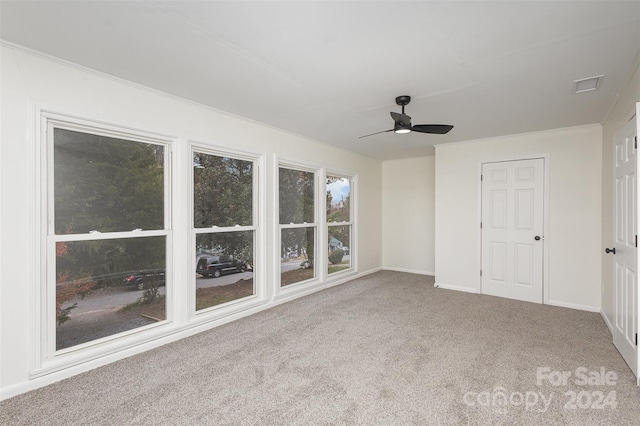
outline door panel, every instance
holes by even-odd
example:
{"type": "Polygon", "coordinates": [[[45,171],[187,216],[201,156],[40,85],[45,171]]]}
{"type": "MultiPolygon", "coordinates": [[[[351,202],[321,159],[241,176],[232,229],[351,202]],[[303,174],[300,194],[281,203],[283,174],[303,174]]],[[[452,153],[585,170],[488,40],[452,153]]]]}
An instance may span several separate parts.
{"type": "Polygon", "coordinates": [[[490,267],[491,274],[491,280],[496,283],[504,283],[506,274],[506,266],[507,262],[506,255],[506,244],[498,242],[491,242],[491,269],[490,267]]]}
{"type": "Polygon", "coordinates": [[[520,285],[533,286],[533,268],[534,266],[532,261],[534,257],[533,251],[534,249],[532,244],[516,244],[515,247],[516,267],[515,280],[515,284],[520,285]]]}
{"type": "Polygon", "coordinates": [[[637,229],[637,151],[635,147],[636,123],[634,119],[625,125],[616,135],[614,141],[614,244],[615,252],[613,256],[614,268],[614,311],[613,340],[615,345],[636,376],[638,375],[638,358],[636,342],[636,338],[638,319],[638,292],[637,275],[638,265],[636,241],[637,229]]]}
{"type": "Polygon", "coordinates": [[[532,167],[517,167],[516,170],[516,182],[533,182],[535,174],[534,172],[534,168],[532,167]]]}
{"type": "Polygon", "coordinates": [[[543,223],[544,159],[532,159],[506,162],[486,163],[482,165],[482,277],[481,292],[486,294],[528,301],[542,303],[543,297],[542,269],[543,265],[543,223]],[[540,236],[540,240],[535,240],[535,236],[540,236]]]}
{"type": "Polygon", "coordinates": [[[532,189],[519,189],[515,191],[516,195],[516,222],[515,229],[520,230],[530,231],[533,229],[534,201],[534,194],[532,189]]]}
{"type": "Polygon", "coordinates": [[[506,229],[507,204],[506,199],[506,191],[498,190],[500,191],[491,191],[492,209],[492,219],[491,224],[493,229],[506,229]]]}

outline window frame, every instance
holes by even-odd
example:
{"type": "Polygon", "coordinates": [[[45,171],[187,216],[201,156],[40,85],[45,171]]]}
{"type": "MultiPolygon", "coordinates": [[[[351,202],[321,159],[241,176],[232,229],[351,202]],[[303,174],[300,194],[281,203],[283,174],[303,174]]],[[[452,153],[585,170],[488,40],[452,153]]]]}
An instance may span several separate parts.
{"type": "Polygon", "coordinates": [[[30,377],[36,377],[136,345],[143,341],[156,339],[159,331],[173,322],[173,301],[174,297],[173,280],[173,214],[172,195],[173,157],[177,139],[173,137],[146,130],[100,121],[36,106],[34,118],[33,183],[35,197],[32,214],[35,241],[33,245],[35,258],[39,260],[30,275],[33,279],[30,294],[34,304],[29,328],[33,350],[30,359],[30,377]],[[166,281],[165,320],[110,335],[65,348],[56,351],[56,244],[62,242],[99,241],[149,237],[165,237],[165,277],[166,281]],[[55,226],[54,161],[54,138],[55,128],[155,145],[163,146],[163,201],[164,211],[162,229],[97,232],[70,234],[56,234],[55,226]]]}
{"type": "Polygon", "coordinates": [[[101,365],[103,359],[114,359],[139,351],[138,347],[155,345],[156,341],[169,339],[176,333],[190,333],[232,320],[246,311],[283,298],[294,298],[343,281],[357,272],[356,258],[352,254],[357,252],[357,176],[352,173],[325,169],[317,166],[281,158],[276,154],[269,154],[269,168],[266,162],[267,154],[225,148],[212,142],[198,142],[187,138],[160,133],[152,129],[87,115],[33,103],[29,153],[33,194],[30,213],[33,228],[27,231],[35,266],[25,273],[29,281],[28,292],[32,301],[29,326],[30,344],[29,366],[30,378],[36,378],[71,367],[80,368],[78,364],[101,365]],[[166,293],[166,320],[111,335],[59,350],[55,349],[56,330],[55,301],[56,262],[55,247],[57,242],[88,241],[148,237],[165,237],[166,293]],[[100,234],[55,234],[54,158],[54,127],[137,142],[163,146],[163,175],[164,217],[162,229],[105,232],[100,234]],[[253,295],[197,311],[195,307],[195,238],[197,234],[231,232],[236,231],[253,231],[254,289],[253,295]],[[248,226],[229,226],[214,228],[194,228],[193,156],[195,152],[253,162],[252,191],[252,224],[248,226]],[[312,223],[280,224],[279,176],[281,168],[313,173],[314,202],[312,223]],[[282,287],[280,261],[282,229],[313,228],[314,240],[314,277],[282,287]],[[348,178],[350,182],[350,221],[331,224],[326,223],[326,175],[348,178]],[[350,230],[351,268],[328,275],[326,254],[329,226],[350,225],[350,230]],[[267,225],[267,197],[271,201],[273,218],[267,225]]]}
{"type": "Polygon", "coordinates": [[[322,257],[317,255],[322,246],[320,242],[321,236],[320,222],[321,218],[319,197],[320,191],[320,181],[322,173],[322,169],[308,164],[276,157],[274,163],[274,219],[276,234],[274,240],[274,266],[275,299],[285,297],[308,289],[316,286],[323,281],[323,264],[322,257]],[[314,177],[314,206],[313,210],[314,218],[314,222],[310,223],[305,222],[284,224],[280,224],[280,168],[288,169],[298,171],[313,173],[314,177]],[[281,284],[281,261],[282,233],[283,229],[304,229],[307,228],[314,228],[314,276],[308,279],[293,283],[284,287],[281,284]]]}
{"type": "Polygon", "coordinates": [[[261,248],[264,240],[264,215],[263,211],[264,177],[263,155],[237,150],[224,149],[204,143],[193,141],[189,141],[189,157],[191,165],[196,152],[203,154],[236,159],[251,162],[253,166],[252,177],[252,225],[215,226],[206,228],[197,228],[194,223],[195,211],[194,172],[195,167],[190,167],[189,180],[189,225],[189,263],[193,272],[188,289],[188,321],[194,323],[210,321],[265,302],[264,267],[264,254],[261,248]],[[194,249],[197,236],[201,234],[215,234],[233,232],[246,232],[253,231],[253,259],[254,265],[253,278],[254,290],[252,295],[199,310],[196,310],[196,285],[195,268],[197,256],[194,249]]]}
{"type": "Polygon", "coordinates": [[[356,229],[354,217],[356,217],[356,189],[357,175],[353,173],[335,171],[333,170],[326,170],[324,174],[324,185],[325,191],[323,195],[324,228],[325,234],[323,241],[324,247],[324,253],[328,253],[328,239],[330,227],[345,226],[349,226],[350,230],[349,254],[350,258],[350,267],[346,269],[329,274],[328,270],[329,262],[327,257],[324,269],[327,279],[331,279],[345,275],[351,274],[357,272],[356,263],[356,257],[352,254],[357,252],[357,248],[356,229]],[[339,222],[327,222],[326,212],[328,207],[326,204],[326,195],[327,179],[330,177],[348,179],[350,183],[350,190],[349,195],[350,199],[349,206],[349,221],[339,222]]]}

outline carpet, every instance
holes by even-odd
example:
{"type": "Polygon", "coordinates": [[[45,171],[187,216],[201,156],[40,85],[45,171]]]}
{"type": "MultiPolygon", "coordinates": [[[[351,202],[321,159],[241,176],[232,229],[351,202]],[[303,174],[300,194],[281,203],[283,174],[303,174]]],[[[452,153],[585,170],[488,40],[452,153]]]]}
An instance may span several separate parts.
{"type": "Polygon", "coordinates": [[[0,425],[136,424],[227,425],[308,425],[314,424],[394,425],[466,424],[543,425],[640,425],[640,389],[635,384],[635,378],[611,342],[611,336],[600,314],[433,288],[433,277],[397,272],[383,271],[307,296],[199,334],[0,402],[0,425]]]}

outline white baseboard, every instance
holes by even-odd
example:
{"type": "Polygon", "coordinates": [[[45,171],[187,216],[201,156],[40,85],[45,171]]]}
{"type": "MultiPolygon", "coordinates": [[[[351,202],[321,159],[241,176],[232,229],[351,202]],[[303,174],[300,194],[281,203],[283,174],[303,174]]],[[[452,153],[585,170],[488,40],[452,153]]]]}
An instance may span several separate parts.
{"type": "Polygon", "coordinates": [[[277,305],[291,301],[301,297],[309,295],[324,289],[336,286],[374,273],[382,270],[382,267],[378,267],[373,269],[358,273],[346,273],[340,278],[325,282],[319,285],[315,282],[312,286],[301,287],[292,291],[284,292],[274,297],[273,304],[269,303],[269,307],[277,305]]]}
{"type": "Polygon", "coordinates": [[[364,277],[371,274],[382,271],[383,269],[382,267],[379,267],[366,271],[353,275],[349,275],[339,280],[327,282],[322,288],[329,288],[340,285],[352,280],[364,277]]]}
{"type": "MultiPolygon", "coordinates": [[[[579,310],[597,313],[601,313],[601,308],[596,306],[584,305],[564,302],[558,301],[550,300],[544,304],[554,306],[579,310]]],[[[478,289],[436,282],[433,287],[439,288],[470,293],[480,294],[480,292],[478,289]]],[[[602,314],[605,321],[610,330],[612,330],[611,325],[608,320],[604,314],[602,314]]]]}
{"type": "Polygon", "coordinates": [[[385,266],[381,269],[388,271],[402,272],[415,274],[422,275],[435,276],[435,272],[427,271],[416,270],[404,268],[392,267],[385,266]]]}
{"type": "Polygon", "coordinates": [[[594,306],[577,304],[558,301],[549,300],[547,303],[548,305],[573,309],[591,312],[600,313],[602,308],[594,306]]]}
{"type": "Polygon", "coordinates": [[[452,285],[444,283],[440,283],[436,282],[434,285],[435,288],[440,288],[450,290],[458,291],[477,294],[479,293],[478,289],[473,288],[454,285],[452,285]]]}
{"type": "Polygon", "coordinates": [[[600,312],[603,319],[611,334],[612,336],[613,334],[613,327],[609,319],[604,312],[604,311],[601,310],[600,312]]]}

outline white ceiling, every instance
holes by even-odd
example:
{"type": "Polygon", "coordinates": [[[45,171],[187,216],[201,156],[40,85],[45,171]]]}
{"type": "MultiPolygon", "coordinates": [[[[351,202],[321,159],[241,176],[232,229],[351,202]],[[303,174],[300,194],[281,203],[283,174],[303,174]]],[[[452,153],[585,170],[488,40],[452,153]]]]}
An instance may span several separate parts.
{"type": "Polygon", "coordinates": [[[141,1],[1,1],[0,38],[5,40],[222,110],[317,140],[381,159],[405,158],[432,154],[436,144],[602,122],[630,74],[640,50],[640,1],[556,1],[552,2],[354,1],[292,2],[252,1],[141,1]],[[406,110],[414,124],[451,124],[456,127],[447,135],[386,133],[362,139],[358,136],[394,127],[388,111],[400,111],[393,99],[405,93],[413,97],[406,110]],[[572,95],[572,80],[604,74],[605,78],[597,91],[572,95]]]}

